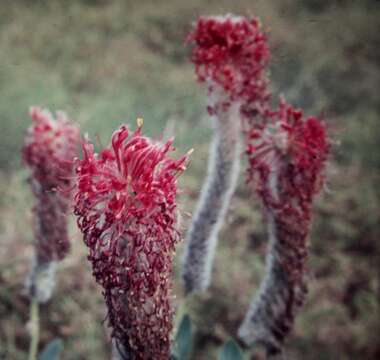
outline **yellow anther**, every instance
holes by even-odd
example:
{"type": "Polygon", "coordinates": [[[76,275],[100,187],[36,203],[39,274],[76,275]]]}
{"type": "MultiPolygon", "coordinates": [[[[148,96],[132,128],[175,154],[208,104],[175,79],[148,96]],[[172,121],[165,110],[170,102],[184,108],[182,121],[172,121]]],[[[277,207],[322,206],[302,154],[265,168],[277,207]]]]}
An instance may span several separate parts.
{"type": "Polygon", "coordinates": [[[136,123],[137,121],[137,125],[140,129],[143,125],[143,121],[144,123],[143,118],[137,118],[136,123]]]}

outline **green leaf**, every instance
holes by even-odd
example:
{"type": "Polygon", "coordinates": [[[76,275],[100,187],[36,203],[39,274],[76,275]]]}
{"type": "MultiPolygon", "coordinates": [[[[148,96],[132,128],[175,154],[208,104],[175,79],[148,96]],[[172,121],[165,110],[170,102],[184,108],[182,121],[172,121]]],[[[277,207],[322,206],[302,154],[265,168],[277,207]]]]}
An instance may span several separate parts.
{"type": "Polygon", "coordinates": [[[243,359],[243,355],[242,351],[239,346],[235,341],[231,340],[228,340],[223,346],[219,355],[218,360],[241,360],[243,359]]]}
{"type": "Polygon", "coordinates": [[[175,346],[174,357],[180,360],[188,360],[192,349],[193,336],[192,329],[192,324],[189,316],[186,313],[183,317],[179,326],[175,341],[175,346]]]}
{"type": "Polygon", "coordinates": [[[39,356],[39,360],[58,360],[60,356],[60,354],[63,349],[63,343],[61,339],[58,338],[54,339],[49,343],[48,343],[40,354],[39,356]]]}

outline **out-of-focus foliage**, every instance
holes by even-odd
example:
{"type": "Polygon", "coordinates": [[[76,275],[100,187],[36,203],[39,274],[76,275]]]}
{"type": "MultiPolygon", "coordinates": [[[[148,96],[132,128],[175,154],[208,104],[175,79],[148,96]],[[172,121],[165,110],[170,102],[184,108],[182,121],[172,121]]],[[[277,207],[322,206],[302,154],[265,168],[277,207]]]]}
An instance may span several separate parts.
{"type": "Polygon", "coordinates": [[[182,360],[188,360],[190,356],[192,350],[193,342],[193,332],[194,332],[192,323],[188,314],[185,314],[182,318],[175,335],[175,339],[173,345],[174,349],[173,354],[174,352],[175,359],[182,360]]]}
{"type": "Polygon", "coordinates": [[[55,339],[51,341],[51,342],[47,344],[43,350],[39,355],[39,360],[59,360],[60,353],[62,352],[63,348],[63,343],[61,339],[55,339]]]}
{"type": "MultiPolygon", "coordinates": [[[[271,79],[273,92],[284,94],[289,101],[305,108],[306,114],[324,114],[334,142],[326,190],[318,199],[310,244],[310,295],[287,347],[290,359],[376,359],[380,357],[379,331],[380,195],[380,96],[380,2],[375,0],[336,0],[332,1],[270,0],[196,0],[192,1],[168,0],[164,2],[111,0],[16,0],[2,2],[0,11],[0,353],[11,359],[25,359],[28,342],[27,326],[28,304],[21,291],[32,250],[31,216],[30,211],[32,200],[25,182],[27,174],[21,167],[19,155],[23,134],[28,124],[28,105],[37,104],[66,110],[92,138],[98,135],[101,144],[121,122],[135,123],[135,118],[141,116],[145,118],[144,128],[151,134],[160,134],[165,127],[168,134],[174,132],[181,151],[195,147],[191,166],[181,181],[186,190],[182,197],[182,210],[191,211],[197,198],[206,167],[210,122],[205,111],[204,92],[196,82],[183,38],[197,15],[231,12],[259,16],[270,34],[272,53],[271,79]]],[[[188,305],[197,330],[192,355],[195,360],[216,359],[225,340],[234,336],[252,295],[263,275],[266,235],[257,200],[245,186],[243,173],[240,187],[235,197],[217,254],[213,286],[205,296],[192,299],[188,305]]],[[[108,357],[108,332],[102,323],[106,313],[99,289],[94,283],[80,236],[73,223],[71,229],[74,246],[72,254],[62,264],[59,273],[59,286],[54,300],[42,309],[41,347],[56,337],[64,339],[65,346],[61,359],[103,359],[108,357]]],[[[250,354],[260,359],[261,354],[259,348],[250,354]]],[[[188,222],[188,216],[184,215],[184,227],[188,222]]]]}
{"type": "Polygon", "coordinates": [[[234,341],[230,340],[224,344],[219,354],[218,360],[241,360],[243,359],[243,355],[241,350],[237,344],[234,341]]]}

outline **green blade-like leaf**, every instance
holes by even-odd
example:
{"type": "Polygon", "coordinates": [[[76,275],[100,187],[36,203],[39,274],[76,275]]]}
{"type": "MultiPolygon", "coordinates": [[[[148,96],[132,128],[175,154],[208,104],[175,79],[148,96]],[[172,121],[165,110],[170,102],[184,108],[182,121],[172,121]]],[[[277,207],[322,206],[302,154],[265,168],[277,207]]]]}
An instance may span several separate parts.
{"type": "Polygon", "coordinates": [[[175,347],[174,356],[180,360],[185,360],[189,359],[192,348],[193,337],[192,324],[189,316],[186,313],[183,317],[179,326],[175,341],[175,347]]]}
{"type": "Polygon", "coordinates": [[[60,354],[63,349],[63,343],[61,339],[58,338],[54,339],[49,343],[48,343],[40,354],[39,356],[39,360],[58,360],[60,356],[60,354]]]}
{"type": "Polygon", "coordinates": [[[235,341],[231,340],[228,340],[223,346],[221,350],[219,355],[218,360],[243,360],[243,355],[242,351],[239,346],[235,341]]]}

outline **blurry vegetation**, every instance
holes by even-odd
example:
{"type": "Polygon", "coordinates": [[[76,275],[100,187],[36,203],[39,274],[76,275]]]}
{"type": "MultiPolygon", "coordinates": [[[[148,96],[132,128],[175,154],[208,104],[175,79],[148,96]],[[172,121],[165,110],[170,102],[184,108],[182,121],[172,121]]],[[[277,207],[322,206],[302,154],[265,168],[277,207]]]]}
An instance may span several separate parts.
{"type": "MultiPolygon", "coordinates": [[[[27,327],[28,303],[21,293],[23,280],[32,251],[31,217],[30,210],[32,200],[25,180],[27,175],[21,166],[19,153],[24,131],[29,123],[27,112],[29,105],[37,104],[67,111],[93,139],[97,134],[104,145],[113,130],[124,121],[134,127],[136,117],[143,116],[147,133],[158,137],[165,128],[173,128],[179,152],[195,147],[191,166],[181,180],[184,189],[181,208],[191,212],[197,197],[206,167],[210,122],[205,111],[204,92],[195,81],[184,38],[194,19],[201,14],[218,14],[228,12],[259,16],[270,34],[273,57],[271,75],[273,92],[284,94],[289,101],[304,107],[307,113],[320,114],[326,118],[334,142],[332,158],[327,172],[328,184],[325,192],[319,197],[311,240],[310,278],[311,288],[308,301],[288,345],[289,359],[378,359],[380,355],[379,333],[380,193],[380,97],[380,2],[373,0],[360,1],[240,0],[149,1],[97,0],[16,0],[2,2],[0,12],[0,352],[8,359],[24,359],[28,343],[27,327]]],[[[245,186],[242,172],[241,186],[236,194],[218,252],[212,288],[207,294],[188,303],[196,328],[194,360],[216,359],[221,343],[233,336],[263,273],[266,235],[255,198],[245,186]]],[[[60,266],[58,291],[52,302],[43,308],[41,347],[56,337],[63,338],[65,346],[62,359],[103,359],[108,356],[107,331],[102,323],[105,311],[99,288],[94,284],[79,233],[72,224],[73,250],[71,256],[60,266]]],[[[260,359],[260,350],[251,352],[253,358],[260,359]]],[[[176,292],[181,299],[177,276],[176,292]]]]}

